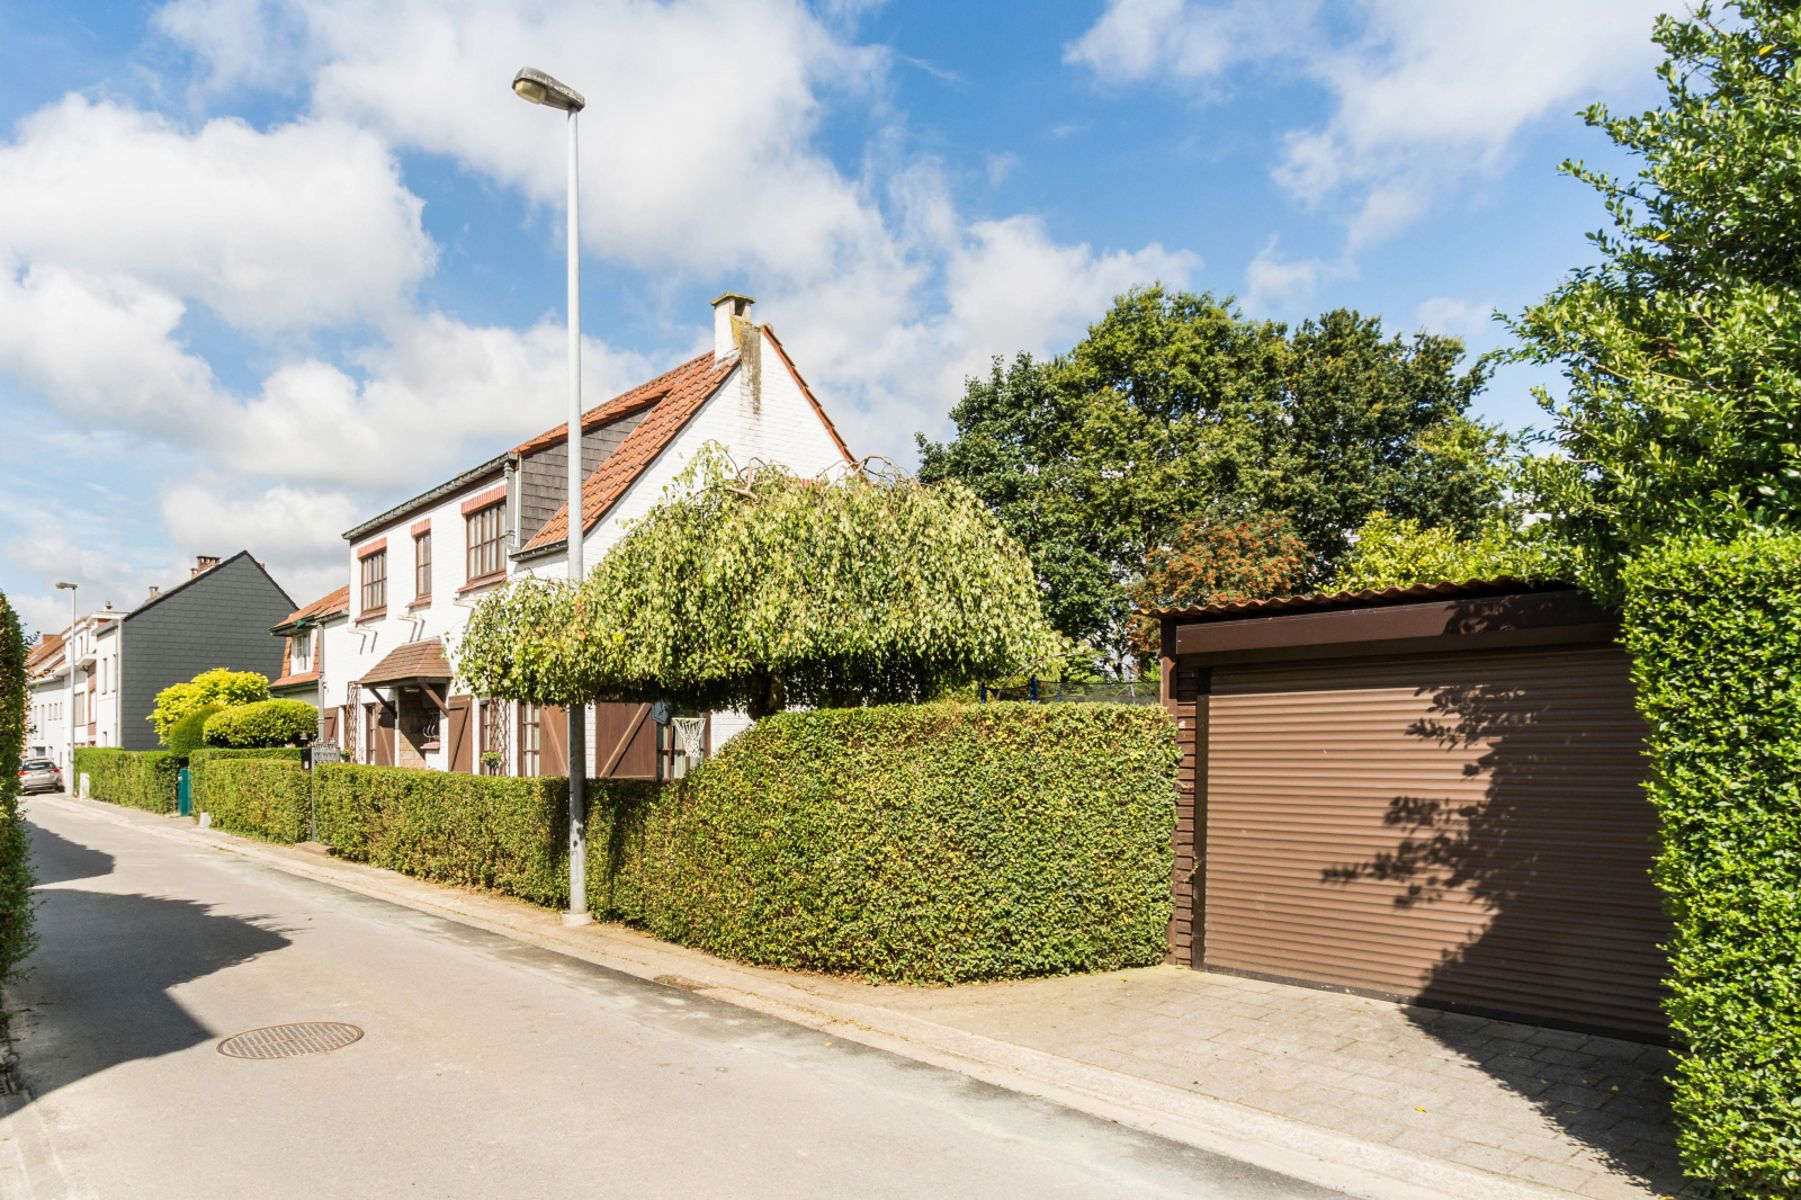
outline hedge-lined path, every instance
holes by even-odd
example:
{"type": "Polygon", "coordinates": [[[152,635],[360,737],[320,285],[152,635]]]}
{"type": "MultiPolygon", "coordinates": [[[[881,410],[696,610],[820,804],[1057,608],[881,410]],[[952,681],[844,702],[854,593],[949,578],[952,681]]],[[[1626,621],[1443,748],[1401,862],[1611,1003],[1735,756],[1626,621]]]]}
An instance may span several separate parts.
{"type": "Polygon", "coordinates": [[[155,1197],[522,1196],[605,1193],[634,1196],[963,1196],[1326,1197],[1325,1190],[685,990],[635,977],[485,929],[276,869],[275,858],[304,851],[219,854],[232,841],[184,821],[56,797],[37,797],[26,807],[40,879],[42,945],[12,997],[23,1081],[33,1094],[0,1108],[0,1194],[50,1200],[62,1195],[155,1197]],[[367,1035],[339,1051],[279,1061],[242,1061],[218,1053],[221,1038],[258,1027],[301,1021],[351,1022],[367,1035]]]}

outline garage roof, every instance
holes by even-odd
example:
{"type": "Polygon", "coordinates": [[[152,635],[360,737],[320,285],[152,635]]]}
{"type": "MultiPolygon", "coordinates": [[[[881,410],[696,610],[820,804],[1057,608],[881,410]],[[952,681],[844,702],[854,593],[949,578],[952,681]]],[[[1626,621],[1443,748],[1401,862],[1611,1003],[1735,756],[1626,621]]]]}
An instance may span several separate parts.
{"type": "Polygon", "coordinates": [[[1199,606],[1149,610],[1147,615],[1159,619],[1175,619],[1183,623],[1345,609],[1375,607],[1445,599],[1459,599],[1573,590],[1573,585],[1559,581],[1530,581],[1509,577],[1498,577],[1490,579],[1308,594],[1199,606]]]}

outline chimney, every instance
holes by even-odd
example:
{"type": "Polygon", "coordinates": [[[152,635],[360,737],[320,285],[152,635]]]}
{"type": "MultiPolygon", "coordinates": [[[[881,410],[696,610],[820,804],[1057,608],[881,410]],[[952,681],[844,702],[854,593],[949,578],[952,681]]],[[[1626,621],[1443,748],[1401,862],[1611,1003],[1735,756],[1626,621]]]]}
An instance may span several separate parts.
{"type": "Polygon", "coordinates": [[[717,364],[738,352],[737,324],[741,321],[748,324],[750,310],[754,298],[726,291],[712,302],[714,317],[714,359],[717,364]]]}
{"type": "Polygon", "coordinates": [[[220,560],[218,556],[208,555],[196,555],[196,566],[191,571],[190,579],[195,577],[206,570],[218,565],[220,560]]]}
{"type": "MultiPolygon", "coordinates": [[[[160,593],[160,588],[152,584],[148,590],[148,594],[146,599],[146,603],[153,601],[159,597],[160,593]]],[[[110,609],[110,601],[108,606],[110,609]]]]}

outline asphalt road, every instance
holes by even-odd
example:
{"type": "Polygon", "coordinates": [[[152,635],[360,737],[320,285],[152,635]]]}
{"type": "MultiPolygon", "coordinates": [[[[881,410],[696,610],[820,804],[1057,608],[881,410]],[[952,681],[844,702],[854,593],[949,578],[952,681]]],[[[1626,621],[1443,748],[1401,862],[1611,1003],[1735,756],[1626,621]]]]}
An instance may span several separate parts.
{"type": "Polygon", "coordinates": [[[875,1050],[185,842],[63,798],[26,802],[39,878],[41,946],[8,998],[22,1077],[35,1099],[0,1116],[0,1157],[29,1200],[242,1197],[788,1197],[1141,1197],[1311,1199],[1332,1193],[875,1050]],[[274,1061],[244,1061],[218,1053],[225,1036],[297,1020],[351,1022],[366,1034],[339,1051],[274,1061]]]}

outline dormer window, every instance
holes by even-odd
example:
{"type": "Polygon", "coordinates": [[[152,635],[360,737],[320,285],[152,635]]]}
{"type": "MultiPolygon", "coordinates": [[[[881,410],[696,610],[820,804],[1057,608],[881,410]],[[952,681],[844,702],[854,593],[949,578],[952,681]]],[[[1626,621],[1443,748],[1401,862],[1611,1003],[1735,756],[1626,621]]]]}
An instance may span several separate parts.
{"type": "Polygon", "coordinates": [[[313,636],[310,630],[290,636],[289,643],[290,673],[299,674],[310,670],[311,665],[313,636]]]}

